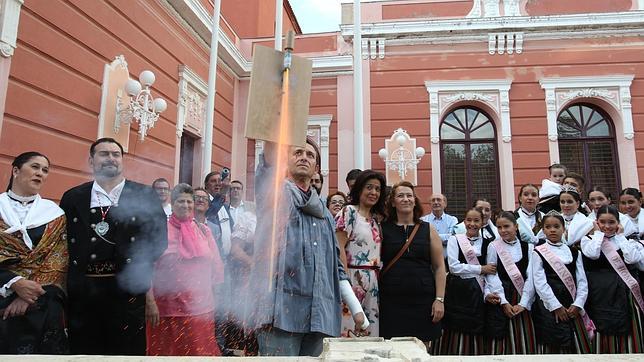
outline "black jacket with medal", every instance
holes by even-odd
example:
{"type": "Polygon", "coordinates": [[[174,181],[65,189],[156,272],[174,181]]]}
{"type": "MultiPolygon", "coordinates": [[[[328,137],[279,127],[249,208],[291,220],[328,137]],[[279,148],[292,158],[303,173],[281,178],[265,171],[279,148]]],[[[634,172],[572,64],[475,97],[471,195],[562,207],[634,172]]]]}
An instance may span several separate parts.
{"type": "Polygon", "coordinates": [[[69,293],[84,287],[84,281],[88,265],[97,257],[94,251],[97,247],[110,248],[110,261],[116,268],[116,275],[120,289],[131,294],[143,294],[149,289],[153,274],[154,262],[160,257],[167,247],[167,219],[158,196],[151,187],[131,181],[126,180],[117,205],[110,208],[106,213],[106,221],[109,225],[109,230],[105,236],[112,244],[99,244],[105,243],[93,228],[102,218],[100,209],[91,209],[90,204],[93,181],[85,183],[66,191],[61,200],[60,205],[67,217],[67,235],[69,258],[69,266],[67,280],[69,293]]]}

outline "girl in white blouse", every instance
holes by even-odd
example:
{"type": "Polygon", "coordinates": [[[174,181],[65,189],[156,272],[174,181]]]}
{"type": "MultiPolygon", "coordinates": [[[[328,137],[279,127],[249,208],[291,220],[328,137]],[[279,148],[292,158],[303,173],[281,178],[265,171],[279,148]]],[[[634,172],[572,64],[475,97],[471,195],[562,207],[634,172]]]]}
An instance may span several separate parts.
{"type": "MultiPolygon", "coordinates": [[[[485,305],[484,301],[485,275],[496,273],[496,265],[486,264],[487,247],[489,242],[482,238],[480,232],[484,218],[482,212],[476,209],[471,209],[466,212],[463,224],[465,229],[464,233],[451,236],[448,241],[447,250],[448,263],[450,272],[447,278],[447,283],[445,301],[444,332],[440,342],[440,354],[463,355],[479,355],[485,353],[485,305]]],[[[487,302],[498,304],[500,300],[498,296],[490,295],[487,302]]]]}
{"type": "Polygon", "coordinates": [[[593,344],[595,353],[642,353],[644,346],[641,338],[642,332],[641,315],[644,304],[638,279],[637,264],[644,259],[644,247],[636,240],[630,240],[625,237],[617,209],[612,206],[602,206],[596,210],[596,229],[592,235],[583,237],[581,243],[582,258],[589,285],[589,294],[585,308],[597,327],[597,336],[593,344]]]}
{"type": "Polygon", "coordinates": [[[536,344],[533,325],[529,311],[534,300],[534,286],[529,273],[533,246],[519,236],[517,220],[513,212],[503,211],[496,220],[496,226],[501,237],[488,245],[487,252],[487,264],[497,265],[497,274],[486,274],[486,284],[485,293],[486,297],[493,294],[500,298],[500,303],[496,305],[488,304],[487,315],[487,329],[490,340],[489,353],[494,354],[532,354],[536,352],[536,344]]]}
{"type": "Polygon", "coordinates": [[[619,201],[619,208],[621,212],[627,214],[630,219],[636,228],[640,239],[644,239],[644,212],[642,212],[642,194],[637,188],[625,188],[620,192],[619,201]]]}
{"type": "Polygon", "coordinates": [[[559,197],[561,209],[561,215],[564,220],[564,242],[569,246],[573,246],[578,249],[578,245],[582,237],[592,230],[594,224],[584,214],[579,211],[581,203],[581,197],[576,188],[568,186],[564,186],[562,191],[559,197]]]}
{"type": "Polygon", "coordinates": [[[532,259],[532,277],[537,296],[532,312],[538,344],[537,349],[541,354],[564,353],[590,353],[590,341],[582,319],[583,308],[588,294],[588,284],[584,270],[582,259],[576,249],[570,247],[563,241],[564,227],[564,218],[556,212],[550,212],[543,217],[543,229],[546,239],[541,241],[535,248],[532,259]]]}

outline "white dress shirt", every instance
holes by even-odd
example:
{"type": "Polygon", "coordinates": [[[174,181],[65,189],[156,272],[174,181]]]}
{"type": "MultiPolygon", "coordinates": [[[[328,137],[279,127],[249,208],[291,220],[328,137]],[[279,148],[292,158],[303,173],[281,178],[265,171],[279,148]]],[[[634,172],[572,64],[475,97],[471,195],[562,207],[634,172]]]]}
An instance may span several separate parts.
{"type": "MultiPolygon", "coordinates": [[[[528,265],[526,271],[526,277],[519,304],[530,311],[535,296],[534,285],[530,275],[532,259],[533,245],[528,244],[528,265]]],[[[497,271],[495,274],[489,274],[485,276],[486,282],[485,297],[489,294],[496,294],[500,297],[502,305],[509,303],[505,296],[503,287],[497,271]]],[[[511,256],[515,264],[523,258],[520,241],[516,240],[511,244],[505,243],[505,248],[511,256]]],[[[487,251],[486,260],[487,264],[494,264],[498,266],[501,262],[498,257],[497,250],[493,243],[489,243],[487,251]]]]}
{"type": "Polygon", "coordinates": [[[120,183],[113,188],[108,194],[95,180],[92,186],[91,196],[90,203],[90,208],[101,207],[114,206],[118,206],[118,202],[124,186],[125,184],[125,178],[120,183]]]}
{"type": "MultiPolygon", "coordinates": [[[[447,250],[447,254],[449,269],[450,273],[458,276],[463,279],[473,278],[481,274],[481,265],[473,265],[465,263],[461,263],[459,259],[459,253],[460,247],[456,236],[451,236],[448,241],[447,250]]],[[[473,249],[477,257],[481,256],[482,241],[481,237],[477,237],[474,241],[470,241],[473,249]]]]}
{"type": "MultiPolygon", "coordinates": [[[[532,277],[536,292],[542,300],[546,308],[551,312],[563,306],[556,297],[550,286],[547,282],[542,258],[534,250],[532,260],[532,277]]],[[[576,262],[576,294],[572,304],[583,310],[588,294],[588,284],[584,269],[581,255],[578,255],[576,262]]],[[[573,258],[570,248],[564,243],[553,245],[548,241],[546,244],[548,249],[552,251],[566,265],[571,263],[573,258]]]]}

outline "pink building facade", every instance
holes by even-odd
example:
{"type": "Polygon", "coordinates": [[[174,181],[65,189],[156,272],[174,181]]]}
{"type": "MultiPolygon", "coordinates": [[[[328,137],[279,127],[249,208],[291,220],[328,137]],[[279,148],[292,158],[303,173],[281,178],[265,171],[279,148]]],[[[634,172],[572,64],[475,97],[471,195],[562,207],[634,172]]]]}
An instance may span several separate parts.
{"type": "MultiPolygon", "coordinates": [[[[372,0],[361,4],[364,165],[384,172],[386,166],[377,153],[397,128],[404,128],[427,152],[417,167],[420,197],[426,202],[433,191],[446,193],[455,212],[462,209],[475,198],[484,197],[503,209],[515,208],[517,187],[525,183],[541,183],[551,163],[562,162],[588,178],[587,186],[600,185],[613,190],[629,186],[641,188],[644,182],[644,51],[644,1],[632,0],[570,2],[512,0],[372,0]]],[[[203,144],[205,104],[212,5],[209,0],[99,1],[38,1],[2,0],[0,79],[0,107],[4,107],[0,135],[0,183],[8,181],[11,159],[20,152],[35,149],[52,158],[52,173],[44,195],[57,200],[64,190],[89,178],[87,147],[99,134],[105,67],[121,54],[133,79],[145,68],[157,74],[152,93],[168,100],[168,108],[143,142],[138,140],[136,125],[129,130],[126,170],[128,178],[147,183],[158,177],[200,184],[204,170],[199,160],[208,149],[212,155],[212,168],[231,167],[234,178],[247,183],[247,198],[253,198],[252,180],[258,145],[243,137],[253,45],[273,45],[274,1],[222,1],[213,146],[203,144]]],[[[352,1],[343,1],[340,31],[320,34],[303,34],[286,0],[283,27],[297,32],[295,53],[313,59],[313,77],[308,132],[320,142],[323,155],[322,168],[326,190],[346,190],[344,175],[358,163],[354,158],[354,114],[352,1]]]]}

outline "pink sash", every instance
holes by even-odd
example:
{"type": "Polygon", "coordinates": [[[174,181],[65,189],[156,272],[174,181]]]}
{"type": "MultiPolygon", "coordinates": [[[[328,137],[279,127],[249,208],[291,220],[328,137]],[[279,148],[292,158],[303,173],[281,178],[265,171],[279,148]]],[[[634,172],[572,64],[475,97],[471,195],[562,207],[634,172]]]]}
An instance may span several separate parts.
{"type": "MultiPolygon", "coordinates": [[[[576,287],[574,279],[572,275],[558,256],[548,249],[546,242],[534,248],[537,250],[543,255],[545,259],[562,281],[568,290],[574,300],[576,297],[576,287]]],[[[594,339],[596,327],[593,322],[583,309],[580,312],[581,317],[590,340],[594,339]]]]}
{"type": "Polygon", "coordinates": [[[615,271],[629,288],[641,311],[644,311],[644,300],[643,300],[640,287],[636,279],[631,275],[622,259],[618,253],[614,245],[605,238],[601,245],[601,249],[604,254],[615,271]]]}
{"type": "Polygon", "coordinates": [[[497,252],[497,254],[519,295],[520,296],[522,295],[524,286],[524,280],[518,268],[514,262],[511,255],[507,250],[505,246],[505,242],[499,239],[494,242],[494,246],[497,252]]]}
{"type": "MultiPolygon", "coordinates": [[[[473,248],[466,236],[462,234],[457,234],[456,238],[459,244],[461,250],[468,264],[473,265],[480,265],[480,264],[473,248]]],[[[480,275],[474,277],[479,284],[480,287],[483,294],[485,294],[485,283],[484,278],[480,275]]]]}

